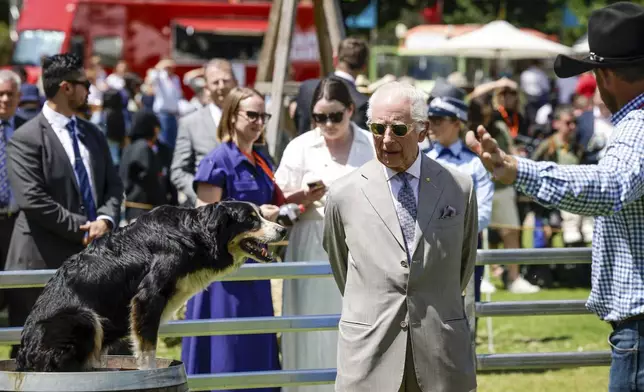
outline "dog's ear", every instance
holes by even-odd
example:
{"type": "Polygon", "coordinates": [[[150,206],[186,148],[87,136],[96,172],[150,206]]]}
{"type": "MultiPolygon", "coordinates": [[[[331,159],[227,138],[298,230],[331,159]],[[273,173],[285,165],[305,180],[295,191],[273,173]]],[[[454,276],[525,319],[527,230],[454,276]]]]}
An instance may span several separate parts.
{"type": "Polygon", "coordinates": [[[204,251],[210,255],[213,259],[217,259],[227,252],[227,247],[231,237],[229,226],[232,221],[230,211],[230,207],[223,203],[212,203],[202,210],[199,219],[201,229],[199,235],[202,239],[202,243],[205,247],[204,251]]]}

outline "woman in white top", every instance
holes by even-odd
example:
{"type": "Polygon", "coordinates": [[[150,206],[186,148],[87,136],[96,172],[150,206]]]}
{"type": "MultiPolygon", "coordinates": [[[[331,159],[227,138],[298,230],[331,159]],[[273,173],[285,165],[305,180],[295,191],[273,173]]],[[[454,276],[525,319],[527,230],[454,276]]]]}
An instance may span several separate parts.
{"type": "MultiPolygon", "coordinates": [[[[332,76],[322,80],[314,92],[311,110],[311,117],[316,128],[297,137],[288,144],[284,152],[278,169],[275,174],[275,181],[283,191],[288,202],[305,204],[306,210],[291,231],[284,261],[327,261],[328,257],[322,246],[323,221],[326,189],[337,179],[349,173],[375,157],[372,135],[351,122],[354,106],[349,90],[342,80],[332,76]]],[[[295,279],[284,280],[283,295],[283,315],[336,315],[341,312],[342,298],[334,280],[330,276],[323,278],[295,279]]],[[[282,337],[282,360],[284,369],[336,368],[337,331],[316,331],[311,332],[284,333],[282,337]]],[[[302,388],[306,391],[333,391],[333,384],[302,388]]],[[[298,391],[297,386],[283,389],[290,392],[298,391]]]]}

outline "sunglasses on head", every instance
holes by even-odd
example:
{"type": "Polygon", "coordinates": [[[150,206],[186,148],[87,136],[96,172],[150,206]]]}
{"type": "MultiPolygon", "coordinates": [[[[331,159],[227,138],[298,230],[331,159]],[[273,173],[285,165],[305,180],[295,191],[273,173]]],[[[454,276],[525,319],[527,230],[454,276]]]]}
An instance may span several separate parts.
{"type": "Polygon", "coordinates": [[[257,122],[261,117],[262,120],[264,124],[268,123],[268,122],[272,116],[271,114],[267,113],[262,113],[254,111],[242,111],[239,113],[244,113],[246,117],[249,121],[253,123],[257,122]]]}
{"type": "Polygon", "coordinates": [[[385,134],[387,128],[390,127],[392,131],[395,136],[402,137],[408,134],[411,128],[406,124],[392,124],[372,123],[368,124],[370,130],[374,135],[381,136],[385,134]]]}
{"type": "Polygon", "coordinates": [[[88,80],[66,80],[67,83],[74,85],[80,85],[84,86],[88,91],[92,83],[88,80]]]}
{"type": "Polygon", "coordinates": [[[341,112],[327,113],[312,113],[312,117],[315,122],[318,123],[323,124],[328,122],[326,121],[330,121],[333,123],[338,123],[342,122],[344,115],[344,111],[339,111],[341,112]]]}

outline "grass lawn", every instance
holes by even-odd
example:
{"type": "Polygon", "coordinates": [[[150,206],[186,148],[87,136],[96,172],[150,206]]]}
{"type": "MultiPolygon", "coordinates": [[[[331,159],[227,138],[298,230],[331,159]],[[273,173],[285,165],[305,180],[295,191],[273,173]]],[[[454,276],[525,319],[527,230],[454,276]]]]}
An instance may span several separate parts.
{"type": "MultiPolygon", "coordinates": [[[[611,330],[609,325],[601,321],[593,314],[586,315],[554,316],[492,317],[492,325],[494,349],[495,353],[591,351],[601,351],[608,350],[607,337],[611,330]]],[[[607,391],[609,367],[581,367],[583,368],[528,372],[499,372],[479,373],[477,378],[479,387],[476,392],[584,392],[607,391]]],[[[548,289],[532,295],[516,295],[500,289],[490,297],[492,301],[563,300],[568,299],[587,299],[588,290],[578,289],[548,289]]],[[[487,318],[481,318],[478,325],[477,336],[477,353],[489,353],[488,342],[487,318]]],[[[532,231],[524,231],[522,240],[526,249],[532,246],[532,231]]],[[[563,247],[561,235],[555,235],[553,242],[555,247],[563,247]]],[[[482,294],[482,300],[486,300],[486,295],[482,294]]],[[[493,282],[500,288],[499,282],[493,282]]]]}
{"type": "MultiPolygon", "coordinates": [[[[609,350],[606,340],[611,328],[592,314],[580,316],[546,316],[496,317],[492,318],[493,338],[495,353],[583,351],[609,350]]],[[[586,367],[584,368],[529,372],[481,373],[477,377],[479,386],[476,392],[590,392],[607,391],[608,367],[586,367]]],[[[499,289],[492,297],[493,301],[544,300],[569,299],[586,299],[589,291],[580,289],[555,289],[542,291],[533,295],[515,295],[499,289]]],[[[477,341],[477,349],[479,353],[489,353],[488,344],[487,319],[482,317],[479,321],[477,341]]],[[[158,356],[169,358],[180,358],[180,352],[178,346],[168,349],[163,345],[158,356]]]]}
{"type": "MultiPolygon", "coordinates": [[[[611,329],[607,324],[602,322],[595,316],[590,314],[581,316],[544,316],[492,317],[493,340],[495,353],[540,352],[584,351],[608,351],[607,337],[611,329]]],[[[478,392],[532,392],[543,391],[588,392],[607,391],[608,367],[587,367],[583,368],[532,372],[479,373],[478,378],[478,392]]],[[[555,289],[542,291],[532,295],[516,295],[500,290],[491,296],[492,301],[578,299],[586,299],[588,290],[555,289]]],[[[477,353],[489,353],[488,344],[487,318],[480,318],[477,333],[477,353]]]]}
{"type": "MultiPolygon", "coordinates": [[[[606,340],[611,328],[593,315],[582,316],[548,316],[496,317],[492,318],[494,348],[496,353],[575,351],[608,350],[606,340]]],[[[479,392],[584,392],[607,391],[608,367],[587,367],[583,368],[549,371],[527,372],[483,373],[478,374],[479,392]]],[[[514,295],[501,290],[491,296],[493,301],[576,299],[586,299],[588,290],[555,289],[557,290],[545,290],[533,295],[514,295]]],[[[478,353],[488,353],[487,318],[480,318],[478,328],[478,353]]],[[[180,359],[180,346],[167,348],[161,340],[158,357],[180,359]]],[[[0,358],[9,358],[9,349],[5,346],[0,346],[0,358]]]]}

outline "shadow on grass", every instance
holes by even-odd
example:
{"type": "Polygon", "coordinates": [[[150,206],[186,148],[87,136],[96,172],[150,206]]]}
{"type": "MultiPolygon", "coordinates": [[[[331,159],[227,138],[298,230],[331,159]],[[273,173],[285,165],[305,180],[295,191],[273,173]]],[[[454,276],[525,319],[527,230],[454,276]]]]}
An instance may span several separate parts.
{"type": "Polygon", "coordinates": [[[568,335],[565,335],[561,336],[554,336],[539,338],[526,338],[514,339],[513,342],[518,343],[542,343],[557,342],[571,340],[572,336],[568,335]]]}
{"type": "Polygon", "coordinates": [[[502,371],[488,370],[477,370],[477,375],[494,375],[494,376],[498,375],[523,374],[542,374],[546,372],[562,370],[563,369],[519,369],[515,370],[506,370],[502,371]]]}
{"type": "MultiPolygon", "coordinates": [[[[544,343],[557,342],[568,341],[573,339],[573,337],[569,335],[564,335],[560,336],[552,336],[540,338],[528,338],[530,337],[514,339],[511,341],[514,343],[528,344],[537,343],[543,344],[544,343]]],[[[488,343],[488,336],[478,336],[477,338],[476,345],[479,346],[484,345],[488,343]]]]}

